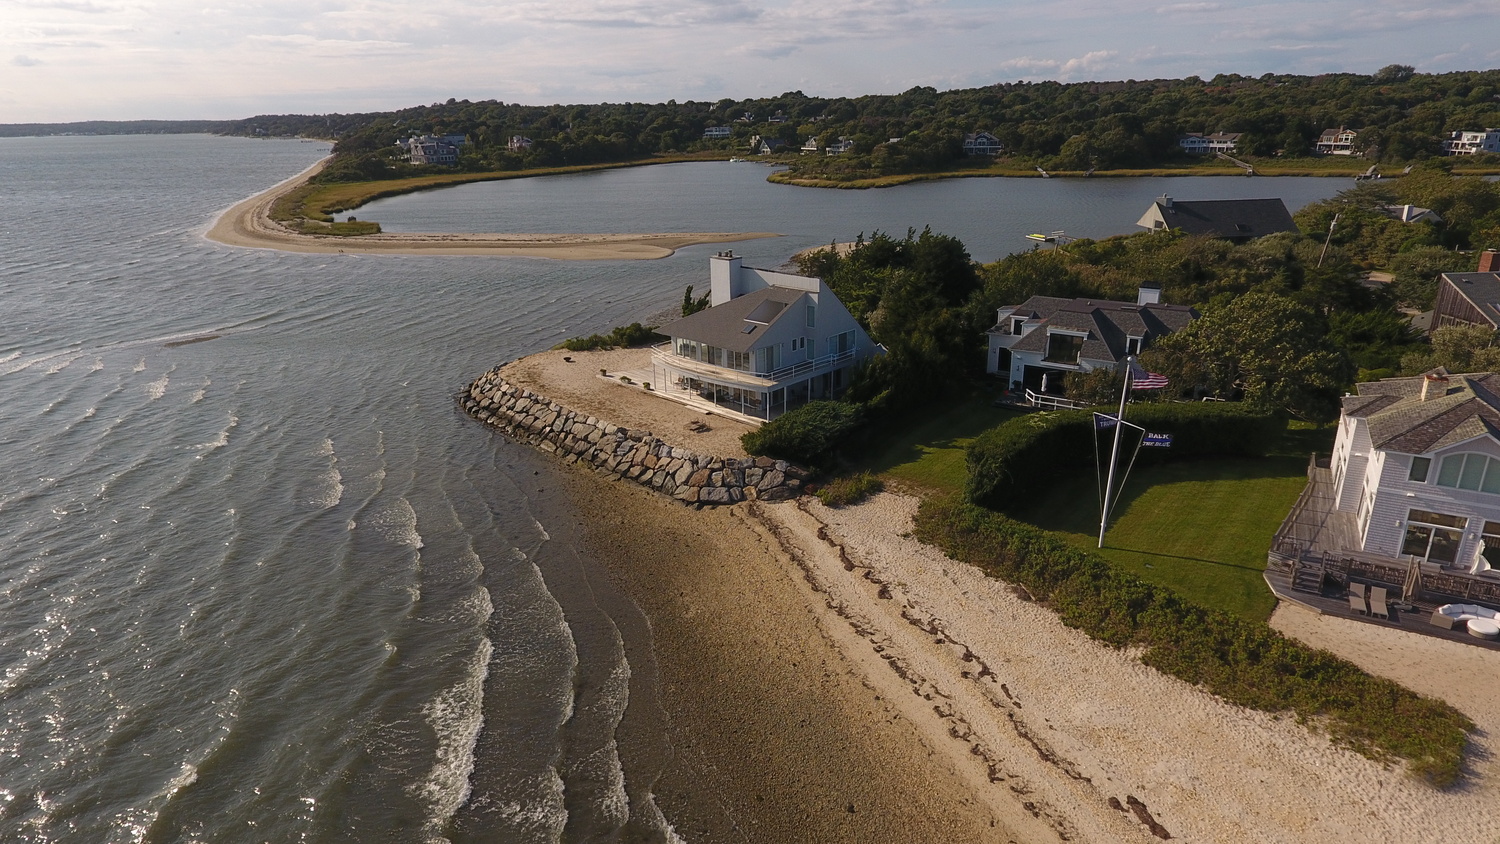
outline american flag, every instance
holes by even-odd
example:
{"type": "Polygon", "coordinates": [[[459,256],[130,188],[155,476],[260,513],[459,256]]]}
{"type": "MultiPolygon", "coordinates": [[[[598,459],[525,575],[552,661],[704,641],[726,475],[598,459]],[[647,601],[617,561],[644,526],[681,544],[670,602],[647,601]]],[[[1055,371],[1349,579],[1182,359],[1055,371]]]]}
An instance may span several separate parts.
{"type": "Polygon", "coordinates": [[[1130,365],[1131,369],[1132,389],[1162,389],[1169,385],[1168,378],[1164,375],[1148,372],[1132,361],[1130,365]]]}

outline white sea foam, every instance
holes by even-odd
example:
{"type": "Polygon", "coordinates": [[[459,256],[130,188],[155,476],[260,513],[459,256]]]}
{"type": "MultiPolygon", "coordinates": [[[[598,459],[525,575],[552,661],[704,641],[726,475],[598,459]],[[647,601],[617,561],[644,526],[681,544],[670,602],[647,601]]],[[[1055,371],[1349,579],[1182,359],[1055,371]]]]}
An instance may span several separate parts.
{"type": "Polygon", "coordinates": [[[90,367],[90,372],[96,372],[101,370],[105,367],[102,358],[96,358],[90,367]]]}
{"type": "Polygon", "coordinates": [[[193,395],[191,401],[193,403],[201,402],[206,396],[206,390],[211,384],[211,380],[209,377],[205,377],[200,387],[193,395]]]}
{"type": "Polygon", "coordinates": [[[189,447],[200,452],[196,459],[201,459],[210,453],[227,445],[230,433],[237,425],[239,420],[237,416],[231,413],[226,427],[220,431],[217,437],[213,440],[189,447]]]}
{"type": "Polygon", "coordinates": [[[18,349],[0,358],[0,365],[8,363],[20,357],[21,353],[18,349]]]}
{"type": "Polygon", "coordinates": [[[417,529],[417,519],[415,511],[405,498],[398,498],[394,506],[378,510],[365,522],[374,527],[386,538],[400,546],[421,550],[423,546],[422,538],[417,529]]]}
{"type": "Polygon", "coordinates": [[[170,378],[169,373],[164,373],[160,378],[146,385],[146,391],[149,397],[154,401],[163,397],[168,387],[170,378]]]}
{"type": "Polygon", "coordinates": [[[533,519],[533,523],[539,533],[544,541],[547,541],[551,539],[550,535],[541,523],[534,518],[533,519]]]}
{"type": "Polygon", "coordinates": [[[146,368],[146,360],[143,356],[138,362],[132,369],[132,372],[143,372],[146,368]]]}
{"type": "Polygon", "coordinates": [[[44,374],[51,375],[62,371],[68,367],[80,357],[76,355],[71,357],[66,358],[60,362],[56,363],[44,370],[44,374]]]}
{"type": "Polygon", "coordinates": [[[440,693],[423,707],[423,713],[437,737],[434,766],[424,780],[414,786],[415,796],[427,803],[429,829],[442,829],[468,798],[471,790],[470,778],[475,762],[474,752],[483,722],[483,694],[493,648],[488,638],[481,638],[463,678],[452,687],[440,693]]]}
{"type": "MultiPolygon", "coordinates": [[[[334,507],[340,502],[345,489],[342,480],[342,475],[337,466],[337,460],[331,438],[325,438],[315,453],[318,456],[329,458],[329,466],[318,482],[318,488],[309,501],[310,505],[324,509],[334,507]]],[[[413,515],[413,531],[415,528],[415,520],[413,515]]]]}

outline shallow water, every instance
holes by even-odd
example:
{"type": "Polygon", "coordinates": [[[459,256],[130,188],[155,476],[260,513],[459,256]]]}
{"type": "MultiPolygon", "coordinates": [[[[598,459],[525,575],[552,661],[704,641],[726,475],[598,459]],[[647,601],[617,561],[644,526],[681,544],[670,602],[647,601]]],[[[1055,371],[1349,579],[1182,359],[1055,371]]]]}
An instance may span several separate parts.
{"type": "MultiPolygon", "coordinates": [[[[648,636],[646,623],[576,547],[550,462],[494,436],[455,410],[455,392],[488,367],[575,336],[650,317],[705,280],[705,258],[723,246],[692,247],[662,261],[566,263],[524,259],[287,254],[211,244],[200,236],[220,210],[309,166],[326,144],[192,136],[0,139],[0,303],[0,660],[0,841],[582,841],[628,831],[666,837],[649,795],[658,715],[626,693],[651,670],[624,658],[648,636]]],[[[1037,228],[1098,235],[1127,230],[1160,187],[1152,180],[968,180],[863,192],[808,191],[766,185],[764,169],[746,163],[647,168],[471,186],[387,200],[357,212],[392,229],[538,231],[771,230],[787,236],[734,245],[752,264],[776,266],[795,250],[872,231],[924,226],[961,236],[981,259],[1026,246],[1018,235],[1037,228]]],[[[1343,180],[1195,180],[1166,186],[1184,198],[1277,188],[1292,207],[1345,186],[1343,180]]]]}

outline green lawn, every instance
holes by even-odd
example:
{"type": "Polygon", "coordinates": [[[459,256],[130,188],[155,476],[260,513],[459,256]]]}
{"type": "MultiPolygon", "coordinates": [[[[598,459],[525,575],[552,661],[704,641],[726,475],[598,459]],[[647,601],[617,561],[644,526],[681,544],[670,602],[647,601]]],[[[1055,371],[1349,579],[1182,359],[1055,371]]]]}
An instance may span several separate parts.
{"type": "MultiPolygon", "coordinates": [[[[1276,603],[1261,577],[1272,536],[1306,483],[1307,454],[1330,451],[1332,430],[1294,425],[1275,454],[1265,459],[1205,461],[1136,468],[1125,485],[1102,554],[1106,559],[1148,581],[1172,587],[1194,601],[1260,620],[1266,619],[1276,603]]],[[[1019,411],[991,406],[993,396],[979,395],[873,446],[854,469],[876,472],[882,479],[920,491],[961,493],[966,476],[964,447],[981,432],[1018,415],[1019,411]]],[[[1080,547],[1096,549],[1099,517],[1098,482],[1093,472],[1086,470],[1056,484],[1016,518],[1056,532],[1080,547]]]]}

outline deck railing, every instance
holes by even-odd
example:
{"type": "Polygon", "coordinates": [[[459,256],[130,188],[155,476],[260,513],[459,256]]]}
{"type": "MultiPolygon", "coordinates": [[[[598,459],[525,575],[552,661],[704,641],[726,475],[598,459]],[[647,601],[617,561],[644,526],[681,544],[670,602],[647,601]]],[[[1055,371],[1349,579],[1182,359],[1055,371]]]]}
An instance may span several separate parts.
{"type": "Polygon", "coordinates": [[[1044,393],[1037,393],[1028,388],[1025,392],[1025,397],[1028,403],[1036,407],[1043,407],[1057,409],[1076,409],[1086,406],[1084,403],[1056,396],[1048,395],[1044,393]]]}
{"type": "Polygon", "coordinates": [[[674,367],[704,376],[766,389],[768,385],[756,385],[746,381],[747,377],[773,382],[789,381],[835,369],[856,360],[858,350],[852,349],[810,360],[805,360],[768,372],[734,369],[677,355],[669,342],[652,347],[653,359],[665,366],[674,367]]]}

